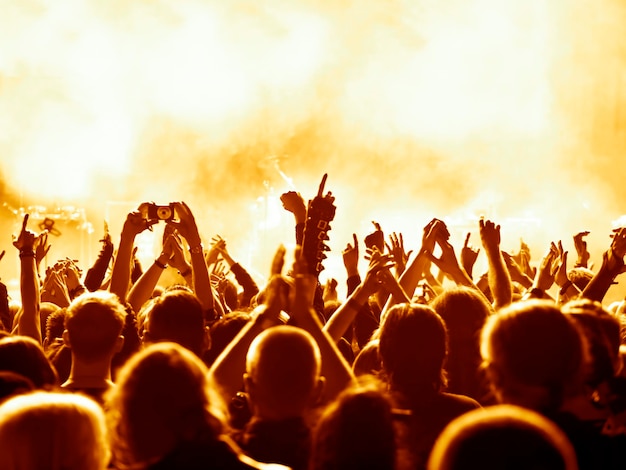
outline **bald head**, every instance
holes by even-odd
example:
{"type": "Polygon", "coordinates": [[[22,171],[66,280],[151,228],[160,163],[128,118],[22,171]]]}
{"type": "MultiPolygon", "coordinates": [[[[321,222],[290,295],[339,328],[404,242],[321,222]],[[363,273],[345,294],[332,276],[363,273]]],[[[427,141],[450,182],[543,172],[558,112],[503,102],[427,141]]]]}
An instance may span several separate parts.
{"type": "Polygon", "coordinates": [[[319,349],[313,338],[305,331],[295,327],[282,325],[268,329],[257,337],[250,346],[246,361],[246,386],[253,406],[257,411],[274,416],[300,415],[319,393],[321,358],[319,349]]]}

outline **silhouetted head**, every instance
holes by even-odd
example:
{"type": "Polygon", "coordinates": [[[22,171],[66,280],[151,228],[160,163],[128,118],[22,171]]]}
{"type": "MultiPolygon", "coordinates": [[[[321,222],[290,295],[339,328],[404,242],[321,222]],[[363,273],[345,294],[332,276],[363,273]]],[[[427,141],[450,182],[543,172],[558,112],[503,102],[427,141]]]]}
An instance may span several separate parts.
{"type": "Polygon", "coordinates": [[[601,303],[584,299],[570,301],[562,306],[562,310],[579,328],[585,338],[585,343],[588,348],[588,366],[585,372],[585,382],[593,387],[611,379],[618,373],[622,366],[619,352],[620,344],[620,334],[621,326],[618,318],[605,309],[601,303]]]}
{"type": "Polygon", "coordinates": [[[146,344],[161,342],[174,342],[183,346],[195,353],[200,358],[208,347],[208,339],[205,327],[203,309],[197,297],[192,293],[185,290],[177,289],[168,291],[154,300],[146,312],[146,317],[143,327],[142,341],[146,344]]]}
{"type": "Polygon", "coordinates": [[[368,382],[345,391],[324,411],[313,433],[310,470],[370,469],[395,469],[396,447],[391,403],[380,385],[368,382]]]}
{"type": "Polygon", "coordinates": [[[447,334],[444,322],[440,316],[429,306],[418,304],[405,304],[396,305],[390,309],[384,317],[380,330],[379,343],[379,353],[381,358],[383,369],[389,380],[392,388],[405,393],[427,393],[440,391],[446,384],[445,372],[443,368],[447,353],[447,334]]]}
{"type": "Polygon", "coordinates": [[[19,395],[8,400],[0,406],[0,452],[3,470],[37,470],[41,469],[62,470],[82,470],[86,469],[103,470],[107,468],[109,461],[109,454],[104,415],[100,406],[89,398],[78,394],[62,393],[35,392],[29,394],[19,395]]]}
{"type": "Polygon", "coordinates": [[[31,338],[24,336],[10,336],[0,339],[0,370],[13,371],[29,379],[37,389],[46,389],[54,387],[58,385],[58,378],[56,372],[46,357],[41,345],[31,338]]]}
{"type": "Polygon", "coordinates": [[[93,292],[87,292],[74,299],[68,308],[65,317],[65,331],[63,335],[64,341],[71,349],[74,356],[86,362],[92,362],[112,357],[116,352],[120,350],[123,344],[122,330],[124,326],[126,312],[116,296],[109,292],[100,290],[93,292]]]}
{"type": "Polygon", "coordinates": [[[192,439],[199,434],[218,436],[221,431],[221,423],[213,414],[209,392],[208,371],[203,362],[189,350],[175,343],[162,342],[150,345],[130,358],[119,372],[116,385],[106,396],[106,405],[113,452],[116,463],[125,466],[140,466],[148,462],[157,461],[173,450],[183,441],[192,439]]]}
{"type": "Polygon", "coordinates": [[[480,339],[480,332],[485,322],[494,311],[492,307],[480,293],[475,289],[464,286],[444,289],[430,304],[430,305],[444,321],[447,329],[450,341],[470,341],[478,343],[480,339]]]}
{"type": "Polygon", "coordinates": [[[574,470],[578,469],[575,451],[565,434],[552,422],[538,413],[514,405],[498,405],[470,411],[450,422],[439,436],[431,452],[427,466],[428,470],[463,470],[470,469],[493,470],[574,470]]]}
{"type": "Polygon", "coordinates": [[[530,300],[513,304],[501,310],[495,315],[489,318],[482,333],[481,351],[487,374],[496,397],[502,403],[516,404],[540,411],[556,410],[570,390],[578,387],[581,379],[584,361],[584,350],[582,337],[575,325],[558,307],[554,302],[546,300],[530,300]]]}
{"type": "Polygon", "coordinates": [[[254,414],[258,416],[273,419],[281,419],[300,416],[318,399],[321,392],[323,381],[320,376],[321,366],[321,358],[319,348],[311,335],[302,329],[291,326],[282,325],[270,328],[257,336],[250,346],[246,361],[246,372],[244,379],[254,414]]]}
{"type": "Polygon", "coordinates": [[[375,339],[366,344],[359,352],[356,357],[352,368],[355,376],[369,375],[378,376],[381,372],[382,368],[379,350],[379,340],[375,339]]]}
{"type": "Polygon", "coordinates": [[[210,340],[210,347],[205,357],[208,364],[212,364],[228,345],[248,322],[251,318],[249,313],[235,311],[227,314],[212,324],[209,330],[210,340]]]}

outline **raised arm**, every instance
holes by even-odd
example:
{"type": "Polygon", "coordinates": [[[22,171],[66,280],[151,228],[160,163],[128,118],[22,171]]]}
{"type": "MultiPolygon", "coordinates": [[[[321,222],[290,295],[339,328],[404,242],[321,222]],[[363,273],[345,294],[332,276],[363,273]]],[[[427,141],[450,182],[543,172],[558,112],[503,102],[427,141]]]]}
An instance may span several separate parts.
{"type": "Polygon", "coordinates": [[[419,282],[424,277],[424,273],[430,265],[430,257],[435,245],[437,237],[449,235],[444,223],[438,219],[433,219],[423,229],[422,241],[420,250],[415,254],[400,277],[399,282],[403,289],[409,297],[412,297],[419,282]]]}
{"type": "Polygon", "coordinates": [[[479,222],[480,234],[481,241],[488,261],[489,269],[488,276],[489,284],[494,300],[494,308],[497,310],[511,303],[512,299],[512,288],[510,275],[500,250],[501,235],[500,234],[500,226],[489,220],[485,220],[481,218],[479,222]]]}
{"type": "Polygon", "coordinates": [[[588,231],[581,231],[574,235],[573,239],[575,248],[577,254],[577,258],[575,263],[575,267],[582,267],[587,268],[590,257],[590,254],[587,248],[587,243],[584,238],[591,233],[588,231]]]}
{"type": "Polygon", "coordinates": [[[297,247],[293,271],[295,276],[293,304],[291,310],[292,318],[290,322],[307,331],[315,340],[320,350],[322,361],[322,367],[321,371],[326,380],[324,390],[323,402],[329,403],[343,390],[354,382],[354,376],[349,365],[343,357],[332,338],[322,328],[320,321],[313,308],[313,299],[317,282],[316,278],[309,273],[305,265],[306,261],[300,254],[297,247]]]}
{"type": "Polygon", "coordinates": [[[223,316],[224,312],[221,304],[216,297],[212,287],[199,232],[193,213],[186,203],[182,202],[175,202],[174,205],[179,221],[175,222],[170,222],[185,239],[188,242],[191,259],[193,286],[193,290],[200,301],[207,315],[207,321],[212,321],[223,316]]]}
{"type": "Polygon", "coordinates": [[[361,280],[358,269],[359,255],[359,242],[356,234],[353,234],[353,244],[348,243],[342,253],[342,257],[347,276],[347,292],[349,296],[357,287],[361,282],[361,280]]]}
{"type": "Polygon", "coordinates": [[[87,272],[85,276],[84,283],[86,289],[92,292],[101,288],[103,284],[105,277],[113,255],[114,248],[106,221],[104,223],[104,237],[99,241],[103,244],[95,262],[87,272]]]}
{"type": "Polygon", "coordinates": [[[111,277],[111,282],[109,288],[110,292],[116,294],[122,303],[126,302],[131,279],[131,267],[133,255],[134,242],[137,235],[147,229],[151,224],[155,223],[143,218],[139,211],[133,211],[128,214],[122,229],[117,254],[113,266],[111,277]]]}
{"type": "Polygon", "coordinates": [[[626,228],[620,228],[613,231],[611,244],[609,248],[603,255],[603,261],[601,266],[581,294],[581,297],[601,302],[612,284],[615,278],[624,271],[624,257],[626,253],[626,228]]]}
{"type": "Polygon", "coordinates": [[[527,290],[522,299],[535,298],[544,298],[553,300],[547,291],[550,289],[554,282],[555,268],[555,263],[558,258],[558,250],[557,245],[552,241],[549,249],[542,259],[533,281],[531,288],[527,290]]]}
{"type": "Polygon", "coordinates": [[[339,306],[324,326],[324,330],[329,334],[333,341],[338,342],[348,329],[355,319],[360,309],[366,305],[370,296],[374,294],[379,288],[379,282],[377,276],[381,270],[388,269],[393,265],[390,255],[378,255],[380,256],[370,258],[370,263],[364,279],[358,286],[349,296],[346,301],[339,306]]]}
{"type": "Polygon", "coordinates": [[[182,242],[176,235],[175,230],[169,223],[165,228],[162,241],[162,249],[159,255],[132,286],[128,295],[128,302],[131,306],[134,312],[139,312],[142,307],[151,297],[160,279],[163,272],[169,264],[173,265],[177,264],[184,270],[188,270],[190,275],[191,269],[186,262],[183,249],[182,242]]]}
{"type": "Polygon", "coordinates": [[[470,278],[474,279],[473,274],[473,268],[476,261],[478,257],[480,250],[473,247],[469,244],[469,241],[471,236],[471,232],[468,232],[466,236],[465,241],[460,254],[461,264],[464,270],[466,271],[470,278]]]}
{"type": "Polygon", "coordinates": [[[252,298],[259,292],[259,288],[257,284],[245,268],[233,258],[228,250],[226,241],[217,234],[215,246],[224,260],[225,260],[234,276],[237,281],[243,289],[243,291],[239,305],[241,307],[249,307],[252,298]]]}
{"type": "Polygon", "coordinates": [[[288,309],[288,295],[289,287],[286,281],[279,275],[275,275],[270,280],[265,288],[264,303],[258,306],[252,313],[252,320],[248,322],[217,358],[210,369],[209,376],[224,403],[228,404],[235,394],[243,389],[243,377],[246,367],[246,356],[250,345],[256,336],[266,329],[279,324],[279,315],[281,311],[288,309]]]}
{"type": "Polygon", "coordinates": [[[293,214],[295,225],[295,240],[297,245],[302,245],[303,242],[305,225],[307,217],[307,210],[305,202],[300,193],[293,191],[288,191],[290,192],[283,193],[280,198],[284,209],[293,214]]]}
{"type": "Polygon", "coordinates": [[[20,232],[17,238],[14,235],[13,245],[19,250],[20,266],[20,291],[22,308],[22,312],[17,325],[17,333],[20,335],[28,336],[34,339],[40,344],[42,343],[42,337],[39,314],[40,308],[40,302],[39,281],[36,264],[34,248],[36,240],[36,234],[27,229],[29,214],[25,214],[20,232]]]}

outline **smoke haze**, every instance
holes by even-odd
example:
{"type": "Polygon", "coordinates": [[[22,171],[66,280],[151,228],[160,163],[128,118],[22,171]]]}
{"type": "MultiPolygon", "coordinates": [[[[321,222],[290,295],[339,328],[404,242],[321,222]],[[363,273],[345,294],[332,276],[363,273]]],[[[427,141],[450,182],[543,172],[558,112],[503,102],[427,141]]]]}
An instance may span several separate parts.
{"type": "MultiPolygon", "coordinates": [[[[312,198],[323,173],[329,173],[327,188],[338,198],[327,271],[343,280],[340,252],[355,231],[362,238],[377,220],[387,232],[403,231],[407,248],[417,248],[423,225],[435,215],[451,224],[456,246],[482,213],[502,224],[503,247],[517,250],[520,235],[530,243],[536,261],[552,240],[562,239],[569,250],[574,232],[588,228],[592,256],[607,248],[612,221],[625,213],[626,127],[626,3],[620,0],[549,2],[517,0],[380,0],[342,1],[96,0],[0,0],[0,195],[13,207],[70,205],[84,208],[95,229],[92,251],[97,252],[101,221],[108,217],[115,241],[126,212],[144,201],[166,202],[184,200],[191,206],[207,243],[216,232],[228,240],[230,251],[259,275],[267,274],[268,261],[278,243],[293,241],[292,218],[280,208],[279,194],[292,188],[312,198]]],[[[12,250],[10,236],[4,234],[0,249],[12,250]]]]}

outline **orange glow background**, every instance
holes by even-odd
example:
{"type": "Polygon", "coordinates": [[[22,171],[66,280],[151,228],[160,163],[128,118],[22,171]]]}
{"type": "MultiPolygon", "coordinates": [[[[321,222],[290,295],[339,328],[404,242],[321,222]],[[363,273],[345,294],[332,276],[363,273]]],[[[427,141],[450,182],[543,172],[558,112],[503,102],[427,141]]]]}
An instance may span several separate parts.
{"type": "MultiPolygon", "coordinates": [[[[591,231],[588,241],[594,262],[608,245],[611,226],[626,210],[626,33],[626,3],[621,0],[575,0],[564,2],[513,0],[270,0],[265,2],[204,0],[21,0],[0,0],[0,194],[9,207],[83,207],[94,230],[81,235],[85,265],[96,257],[103,219],[108,219],[115,244],[126,212],[144,201],[186,201],[193,210],[207,243],[216,232],[225,238],[232,254],[262,282],[276,245],[293,241],[293,220],[277,200],[281,193],[293,188],[312,198],[323,173],[329,173],[327,187],[337,198],[337,216],[330,234],[331,255],[321,277],[345,278],[340,252],[355,231],[362,239],[376,219],[387,232],[403,231],[407,248],[418,248],[422,226],[435,215],[451,225],[457,250],[481,213],[502,224],[503,248],[517,250],[520,235],[530,244],[536,262],[552,240],[562,239],[572,254],[572,235],[583,228],[591,231]]],[[[10,232],[20,224],[4,211],[0,248],[10,253],[0,265],[4,280],[14,275],[10,232]]],[[[148,236],[142,243],[141,256],[149,263],[154,244],[148,236]]]]}

